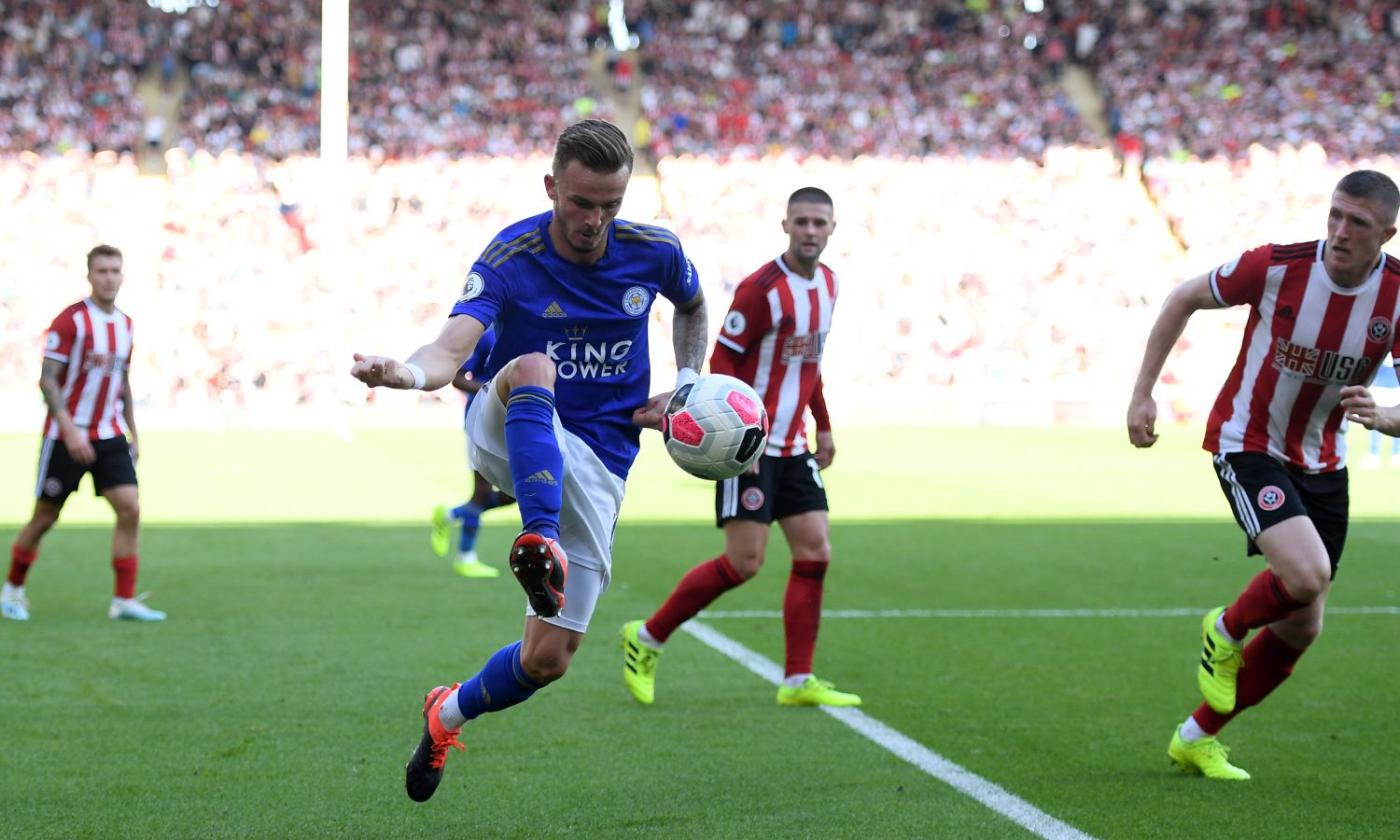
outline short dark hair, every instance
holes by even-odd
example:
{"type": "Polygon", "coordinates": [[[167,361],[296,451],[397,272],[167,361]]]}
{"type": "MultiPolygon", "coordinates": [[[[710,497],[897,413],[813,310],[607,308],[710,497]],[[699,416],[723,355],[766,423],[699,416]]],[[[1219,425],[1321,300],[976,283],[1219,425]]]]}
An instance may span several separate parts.
{"type": "Polygon", "coordinates": [[[569,126],[559,135],[553,160],[553,171],[556,176],[564,170],[570,162],[576,160],[592,172],[610,174],[625,168],[631,170],[634,158],[631,146],[623,132],[614,125],[603,120],[586,119],[569,126]]]}
{"type": "Polygon", "coordinates": [[[104,244],[99,244],[91,249],[86,256],[86,265],[90,271],[94,259],[98,257],[115,257],[119,259],[123,258],[122,252],[117,248],[113,246],[104,244]]]}
{"type": "Polygon", "coordinates": [[[1372,201],[1384,208],[1387,214],[1387,225],[1394,224],[1400,211],[1400,190],[1392,179],[1384,174],[1374,170],[1357,170],[1346,175],[1337,183],[1336,190],[1353,197],[1372,201]]]}
{"type": "Polygon", "coordinates": [[[808,186],[799,189],[792,193],[787,201],[788,205],[795,203],[804,203],[823,204],[834,209],[834,203],[830,195],[820,188],[808,186]]]}

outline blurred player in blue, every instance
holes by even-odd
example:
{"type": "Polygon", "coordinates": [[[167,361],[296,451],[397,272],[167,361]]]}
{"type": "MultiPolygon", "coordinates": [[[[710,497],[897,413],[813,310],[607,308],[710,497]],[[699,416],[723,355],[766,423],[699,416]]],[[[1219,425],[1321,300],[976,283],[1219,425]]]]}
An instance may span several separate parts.
{"type": "MultiPolygon", "coordinates": [[[[498,569],[480,560],[475,549],[481,514],[487,510],[513,504],[514,498],[495,487],[478,472],[473,470],[474,488],[472,497],[461,505],[449,510],[446,506],[438,506],[433,510],[430,543],[438,557],[445,557],[449,549],[452,522],[460,526],[457,559],[452,563],[455,573],[468,578],[496,578],[500,573],[498,569]]],[[[465,415],[469,416],[471,398],[484,387],[486,378],[483,374],[489,357],[496,341],[495,330],[489,327],[479,340],[470,358],[459,369],[451,382],[454,387],[466,393],[468,401],[465,415]]],[[[469,465],[471,457],[468,450],[469,465]]]]}
{"type": "Polygon", "coordinates": [[[492,241],[471,268],[463,290],[439,336],[401,362],[387,357],[356,354],[351,374],[370,386],[432,390],[448,384],[490,324],[499,337],[485,370],[490,380],[468,410],[467,429],[472,466],[496,486],[514,489],[524,528],[511,547],[509,563],[528,600],[523,638],[499,649],[477,674],[460,684],[434,687],[424,698],[422,738],[406,766],[406,791],[415,802],[431,798],[439,783],[450,747],[464,748],[456,738],[465,721],[518,704],[565,673],[610,577],[612,541],[628,472],[637,453],[641,428],[658,428],[670,391],[649,398],[648,314],[658,294],[674,304],[673,341],[680,385],[693,380],[707,350],[706,308],[697,278],[675,235],[664,229],[617,220],[634,160],[628,140],[615,125],[588,119],[567,128],[558,138],[550,173],[542,179],[553,209],[509,226],[492,241]]]}

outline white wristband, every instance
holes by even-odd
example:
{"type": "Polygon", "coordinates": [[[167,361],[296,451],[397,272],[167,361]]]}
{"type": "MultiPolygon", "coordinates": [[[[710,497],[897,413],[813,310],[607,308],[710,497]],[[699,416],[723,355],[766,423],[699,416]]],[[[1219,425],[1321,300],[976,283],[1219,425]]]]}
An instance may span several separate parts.
{"type": "Polygon", "coordinates": [[[419,365],[412,363],[403,363],[403,367],[409,371],[413,377],[413,383],[412,388],[422,390],[426,382],[426,377],[424,371],[419,365]]]}
{"type": "Polygon", "coordinates": [[[699,378],[699,374],[694,370],[688,367],[681,367],[678,372],[675,390],[678,390],[686,385],[693,383],[699,378]]]}

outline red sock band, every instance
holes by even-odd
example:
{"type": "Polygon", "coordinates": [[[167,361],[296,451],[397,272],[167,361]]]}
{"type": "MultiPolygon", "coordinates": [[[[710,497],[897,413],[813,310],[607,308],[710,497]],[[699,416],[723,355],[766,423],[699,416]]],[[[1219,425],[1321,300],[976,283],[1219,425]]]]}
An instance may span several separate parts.
{"type": "Polygon", "coordinates": [[[725,592],[743,583],[743,579],[723,554],[715,559],[699,564],[686,573],[668,598],[645,625],[649,634],[659,642],[665,642],[680,625],[694,616],[725,592]]]}
{"type": "Polygon", "coordinates": [[[1236,639],[1244,639],[1250,629],[1266,626],[1281,619],[1305,605],[1295,600],[1271,570],[1266,569],[1253,578],[1234,603],[1225,610],[1223,621],[1226,631],[1236,639]]]}
{"type": "Polygon", "coordinates": [[[1291,675],[1295,665],[1305,651],[1287,644],[1265,626],[1243,650],[1244,665],[1239,672],[1235,708],[1230,714],[1220,714],[1204,703],[1192,714],[1199,726],[1209,734],[1214,735],[1243,710],[1258,704],[1291,675]]]}
{"type": "Polygon", "coordinates": [[[138,555],[131,555],[123,557],[113,558],[112,565],[115,575],[115,597],[132,599],[135,595],[135,587],[138,565],[138,555]]]}
{"type": "Polygon", "coordinates": [[[785,595],[783,612],[786,654],[785,675],[811,673],[815,647],[820,621],[824,577],[828,566],[826,562],[794,559],[785,595]]]}
{"type": "Polygon", "coordinates": [[[7,581],[14,586],[23,586],[29,569],[35,561],[37,554],[37,549],[25,549],[16,544],[12,546],[10,569],[7,576],[7,581]]]}

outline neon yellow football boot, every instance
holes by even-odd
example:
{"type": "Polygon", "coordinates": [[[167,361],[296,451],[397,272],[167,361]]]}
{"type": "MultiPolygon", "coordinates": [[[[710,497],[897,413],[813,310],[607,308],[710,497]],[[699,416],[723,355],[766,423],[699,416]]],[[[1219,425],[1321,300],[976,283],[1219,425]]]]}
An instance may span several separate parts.
{"type": "Polygon", "coordinates": [[[1237,676],[1243,663],[1242,646],[1234,644],[1216,629],[1216,621],[1226,608],[1220,607],[1210,612],[1204,617],[1202,627],[1203,649],[1198,674],[1198,685],[1208,705],[1218,713],[1227,714],[1234,710],[1236,702],[1237,676]]]}
{"type": "Polygon", "coordinates": [[[1199,773],[1209,779],[1243,781],[1251,778],[1248,772],[1228,762],[1229,748],[1218,741],[1215,737],[1207,736],[1191,742],[1183,740],[1178,729],[1174,732],[1168,751],[1168,755],[1173,764],[1183,771],[1199,773]]]}
{"type": "Polygon", "coordinates": [[[432,510],[430,541],[433,552],[440,557],[446,557],[450,546],[451,532],[450,521],[446,506],[439,505],[432,510]]]}
{"type": "Polygon", "coordinates": [[[453,564],[453,571],[462,577],[474,579],[492,579],[500,576],[500,570],[493,566],[481,561],[474,550],[461,555],[453,564]]]}
{"type": "Polygon", "coordinates": [[[785,706],[816,706],[821,705],[843,707],[860,706],[861,698],[857,695],[836,690],[833,683],[809,675],[801,687],[780,686],[777,695],[777,704],[785,706]]]}
{"type": "Polygon", "coordinates": [[[627,688],[637,702],[647,705],[654,703],[655,689],[655,673],[658,660],[663,650],[646,645],[640,638],[639,631],[644,623],[643,619],[626,623],[621,629],[621,645],[624,657],[623,677],[627,688]]]}

